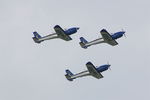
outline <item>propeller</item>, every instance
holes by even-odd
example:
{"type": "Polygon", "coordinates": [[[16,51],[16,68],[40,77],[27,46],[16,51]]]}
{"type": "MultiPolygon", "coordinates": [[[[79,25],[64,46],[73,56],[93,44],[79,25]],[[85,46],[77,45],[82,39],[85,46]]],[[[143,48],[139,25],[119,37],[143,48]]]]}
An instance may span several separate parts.
{"type": "MultiPolygon", "coordinates": [[[[125,33],[123,34],[126,39],[126,34],[125,33]]],[[[126,32],[123,30],[122,28],[122,32],[126,32]]]]}
{"type": "MultiPolygon", "coordinates": [[[[110,65],[108,61],[107,64],[108,65],[110,65]]],[[[110,66],[108,69],[111,70],[110,66]]]]}

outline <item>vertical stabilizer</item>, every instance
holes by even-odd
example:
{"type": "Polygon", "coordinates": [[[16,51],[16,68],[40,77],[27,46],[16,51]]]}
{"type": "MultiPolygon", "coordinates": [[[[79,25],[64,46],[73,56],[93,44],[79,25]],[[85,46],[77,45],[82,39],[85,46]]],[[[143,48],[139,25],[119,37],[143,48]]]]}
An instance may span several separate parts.
{"type": "Polygon", "coordinates": [[[34,33],[33,31],[34,37],[38,39],[42,37],[35,31],[34,33]]]}
{"type": "Polygon", "coordinates": [[[82,48],[86,49],[87,48],[86,43],[88,43],[88,41],[82,37],[80,37],[80,43],[79,43],[82,48]]]}
{"type": "Polygon", "coordinates": [[[74,75],[71,71],[67,69],[66,72],[66,76],[65,74],[66,78],[70,81],[72,81],[74,80],[70,77],[74,75]]]}
{"type": "Polygon", "coordinates": [[[42,38],[36,31],[34,32],[33,33],[34,37],[33,38],[34,42],[36,43],[40,43],[42,42],[38,40],[41,38],[42,38]]]}

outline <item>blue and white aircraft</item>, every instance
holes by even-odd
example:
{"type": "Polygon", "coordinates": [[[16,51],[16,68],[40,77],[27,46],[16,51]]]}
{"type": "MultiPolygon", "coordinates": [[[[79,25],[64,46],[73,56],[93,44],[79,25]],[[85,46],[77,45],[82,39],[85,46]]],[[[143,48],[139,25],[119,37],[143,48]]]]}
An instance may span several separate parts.
{"type": "Polygon", "coordinates": [[[118,44],[116,40],[117,39],[123,36],[124,34],[125,36],[125,31],[120,31],[113,34],[109,34],[106,29],[102,29],[100,32],[102,36],[102,38],[97,39],[90,42],[89,42],[85,39],[82,37],[80,37],[80,41],[82,42],[79,43],[81,47],[85,49],[90,46],[93,45],[95,45],[101,43],[108,43],[110,45],[114,46],[118,44]]]}
{"type": "Polygon", "coordinates": [[[102,74],[100,74],[104,71],[108,70],[110,67],[110,66],[111,65],[107,64],[97,67],[95,67],[91,62],[87,62],[86,65],[88,70],[75,74],[74,74],[69,70],[67,68],[66,72],[66,76],[65,74],[66,78],[70,81],[74,81],[72,80],[80,77],[88,76],[92,76],[98,79],[103,78],[102,74]]]}
{"type": "Polygon", "coordinates": [[[66,41],[69,41],[73,39],[69,36],[77,32],[78,29],[79,31],[79,27],[75,27],[67,29],[68,30],[64,30],[58,25],[57,24],[54,28],[54,29],[56,33],[55,33],[42,37],[35,31],[34,33],[33,31],[34,36],[33,39],[35,42],[36,43],[41,43],[43,41],[51,39],[60,38],[66,41]]]}

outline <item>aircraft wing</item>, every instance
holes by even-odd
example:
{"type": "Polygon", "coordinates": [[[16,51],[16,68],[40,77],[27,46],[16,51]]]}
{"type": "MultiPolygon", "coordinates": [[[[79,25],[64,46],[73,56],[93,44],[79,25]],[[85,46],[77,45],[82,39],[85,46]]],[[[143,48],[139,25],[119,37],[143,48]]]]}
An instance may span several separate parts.
{"type": "Polygon", "coordinates": [[[55,31],[59,38],[60,37],[62,39],[68,41],[73,39],[69,36],[67,35],[66,35],[64,30],[58,25],[57,24],[54,28],[55,31]]]}
{"type": "Polygon", "coordinates": [[[115,41],[109,33],[104,29],[103,28],[100,32],[104,40],[104,41],[113,46],[117,45],[118,44],[117,41],[115,41]]]}
{"type": "Polygon", "coordinates": [[[90,62],[89,61],[86,65],[89,72],[92,76],[98,79],[103,78],[102,74],[97,71],[94,65],[90,62]]]}

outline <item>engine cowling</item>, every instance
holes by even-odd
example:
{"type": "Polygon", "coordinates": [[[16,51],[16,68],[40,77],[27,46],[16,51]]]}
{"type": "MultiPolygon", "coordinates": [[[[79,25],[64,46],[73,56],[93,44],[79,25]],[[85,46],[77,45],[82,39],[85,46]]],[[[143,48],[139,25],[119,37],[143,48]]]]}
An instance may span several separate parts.
{"type": "Polygon", "coordinates": [[[74,27],[76,28],[71,28],[67,30],[65,30],[66,35],[70,35],[76,33],[79,28],[74,27]]]}

